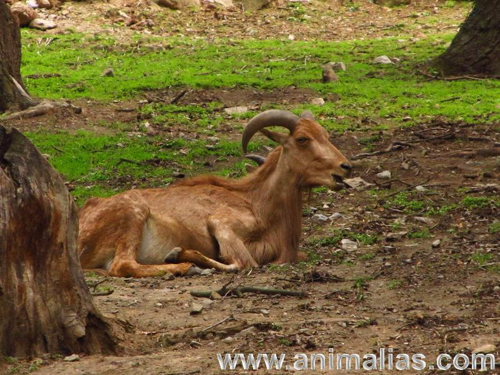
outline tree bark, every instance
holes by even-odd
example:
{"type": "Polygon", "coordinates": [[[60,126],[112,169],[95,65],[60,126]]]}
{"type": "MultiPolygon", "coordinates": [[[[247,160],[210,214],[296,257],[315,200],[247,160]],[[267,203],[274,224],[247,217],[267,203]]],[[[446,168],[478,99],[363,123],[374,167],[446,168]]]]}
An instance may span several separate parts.
{"type": "Polygon", "coordinates": [[[79,263],[76,241],[78,228],[76,207],[62,179],[27,138],[15,129],[9,130],[0,125],[0,356],[31,357],[46,353],[115,353],[116,343],[111,324],[105,320],[94,306],[79,263]]]}
{"type": "Polygon", "coordinates": [[[23,110],[37,103],[32,100],[27,93],[22,81],[20,72],[21,58],[21,50],[20,31],[17,22],[12,15],[9,7],[4,0],[0,0],[0,113],[10,110],[23,110]]]}
{"type": "Polygon", "coordinates": [[[447,50],[441,55],[434,60],[433,65],[439,72],[445,76],[477,75],[490,76],[500,76],[500,0],[476,0],[473,10],[461,27],[458,33],[447,50]]]}

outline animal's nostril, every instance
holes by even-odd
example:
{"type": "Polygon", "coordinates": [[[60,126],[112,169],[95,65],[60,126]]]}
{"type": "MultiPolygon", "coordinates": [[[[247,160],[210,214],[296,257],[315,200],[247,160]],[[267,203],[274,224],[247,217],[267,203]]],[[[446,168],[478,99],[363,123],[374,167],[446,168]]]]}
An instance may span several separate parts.
{"type": "Polygon", "coordinates": [[[339,166],[343,169],[349,172],[352,170],[352,165],[348,163],[343,163],[339,166]]]}

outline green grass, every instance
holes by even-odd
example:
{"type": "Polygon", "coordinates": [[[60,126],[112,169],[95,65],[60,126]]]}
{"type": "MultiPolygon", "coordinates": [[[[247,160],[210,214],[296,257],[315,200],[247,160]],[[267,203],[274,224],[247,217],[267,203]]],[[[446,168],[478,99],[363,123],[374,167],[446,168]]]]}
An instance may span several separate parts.
{"type": "Polygon", "coordinates": [[[345,238],[360,242],[365,245],[372,245],[378,242],[379,238],[375,235],[364,233],[358,233],[347,230],[332,229],[329,234],[320,236],[313,236],[308,239],[307,244],[313,247],[327,247],[336,246],[341,240],[345,238]]]}
{"type": "MultiPolygon", "coordinates": [[[[224,159],[230,156],[239,157],[238,161],[216,171],[221,175],[239,176],[243,174],[244,164],[240,143],[222,139],[213,149],[207,150],[205,141],[201,140],[188,141],[183,139],[167,140],[162,137],[156,137],[116,135],[98,135],[84,131],[78,131],[75,135],[66,132],[52,133],[25,133],[43,154],[47,154],[52,165],[62,174],[65,179],[76,186],[72,192],[80,204],[90,196],[108,196],[122,190],[129,189],[134,185],[140,187],[151,187],[164,186],[173,181],[173,171],[180,171],[188,176],[206,171],[205,163],[207,156],[211,155],[224,159]]],[[[262,144],[257,141],[249,146],[254,150],[262,144]]]]}
{"type": "Polygon", "coordinates": [[[341,98],[334,102],[327,101],[323,108],[306,104],[297,106],[296,110],[311,109],[331,129],[355,128],[360,126],[360,120],[373,120],[381,126],[385,124],[401,124],[404,117],[412,118],[406,124],[426,122],[438,116],[453,120],[492,122],[500,120],[500,114],[495,107],[500,100],[500,81],[429,81],[418,73],[419,65],[442,52],[453,35],[440,35],[416,42],[403,37],[374,40],[337,42],[270,40],[257,41],[219,40],[212,42],[177,38],[161,39],[136,37],[131,44],[121,44],[107,36],[79,34],[57,35],[50,44],[36,43],[40,38],[45,41],[44,34],[23,28],[23,75],[58,73],[60,77],[34,79],[26,77],[25,82],[30,92],[36,96],[54,99],[64,98],[68,99],[89,98],[96,100],[131,99],[146,90],[187,87],[192,88],[220,88],[243,87],[267,90],[291,86],[313,89],[326,98],[332,95],[341,98]],[[322,65],[329,61],[344,61],[348,68],[346,72],[339,72],[340,82],[324,84],[320,81],[322,65]],[[400,58],[401,64],[385,66],[371,64],[373,58],[383,54],[400,58]],[[108,67],[113,67],[116,76],[100,78],[102,71],[108,67]]]}
{"type": "Polygon", "coordinates": [[[497,234],[500,233],[500,222],[494,222],[496,223],[492,223],[489,227],[489,232],[493,234],[497,234]]]}
{"type": "Polygon", "coordinates": [[[413,231],[407,234],[408,238],[415,239],[424,239],[431,238],[432,236],[432,235],[429,230],[430,229],[424,228],[424,229],[416,231],[413,231]]]}
{"type": "Polygon", "coordinates": [[[471,257],[471,261],[475,262],[479,267],[483,267],[484,266],[492,259],[492,255],[491,254],[479,253],[480,252],[473,254],[471,257]]]}

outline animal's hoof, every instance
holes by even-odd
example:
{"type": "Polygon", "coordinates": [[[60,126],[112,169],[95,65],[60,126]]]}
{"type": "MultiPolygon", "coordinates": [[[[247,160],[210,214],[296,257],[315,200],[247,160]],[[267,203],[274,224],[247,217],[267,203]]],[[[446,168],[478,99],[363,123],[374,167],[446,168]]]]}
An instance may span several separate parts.
{"type": "Polygon", "coordinates": [[[236,273],[240,270],[239,269],[236,265],[232,264],[230,266],[229,264],[226,270],[226,272],[232,273],[236,273]]]}
{"type": "Polygon", "coordinates": [[[179,261],[179,254],[182,250],[183,249],[179,247],[175,247],[168,253],[164,260],[164,263],[178,263],[179,261]]]}
{"type": "Polygon", "coordinates": [[[193,266],[187,271],[186,276],[191,276],[198,275],[202,274],[203,270],[201,268],[194,266],[193,266]]]}

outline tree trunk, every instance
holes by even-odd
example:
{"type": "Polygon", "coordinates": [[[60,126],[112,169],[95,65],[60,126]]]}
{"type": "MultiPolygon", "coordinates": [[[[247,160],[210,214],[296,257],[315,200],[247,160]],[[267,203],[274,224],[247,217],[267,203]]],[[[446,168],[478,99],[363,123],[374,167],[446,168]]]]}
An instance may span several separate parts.
{"type": "Polygon", "coordinates": [[[500,75],[500,0],[476,0],[473,11],[471,12],[450,46],[445,52],[434,60],[433,65],[441,73],[446,76],[474,75],[495,76],[500,75]]]}
{"type": "Polygon", "coordinates": [[[9,7],[4,0],[0,0],[0,113],[10,110],[14,110],[25,109],[36,104],[28,95],[23,85],[20,72],[21,58],[21,46],[19,26],[12,15],[9,7]]]}
{"type": "Polygon", "coordinates": [[[78,228],[76,207],[62,179],[27,138],[15,129],[9,130],[0,125],[0,356],[31,357],[46,353],[114,353],[116,344],[110,325],[101,315],[94,306],[80,266],[76,248],[76,241],[78,228]]]}

